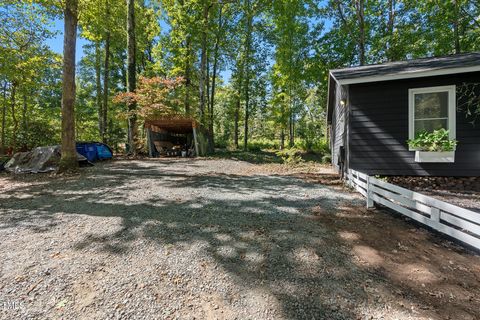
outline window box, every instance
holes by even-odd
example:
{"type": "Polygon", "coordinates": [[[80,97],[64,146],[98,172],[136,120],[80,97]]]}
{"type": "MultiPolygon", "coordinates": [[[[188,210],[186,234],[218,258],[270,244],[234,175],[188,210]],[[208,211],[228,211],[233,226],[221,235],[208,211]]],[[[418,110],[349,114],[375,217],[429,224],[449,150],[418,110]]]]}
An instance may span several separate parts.
{"type": "Polygon", "coordinates": [[[416,162],[427,163],[453,163],[455,160],[455,151],[432,152],[430,151],[418,151],[418,149],[415,153],[415,160],[416,162]]]}

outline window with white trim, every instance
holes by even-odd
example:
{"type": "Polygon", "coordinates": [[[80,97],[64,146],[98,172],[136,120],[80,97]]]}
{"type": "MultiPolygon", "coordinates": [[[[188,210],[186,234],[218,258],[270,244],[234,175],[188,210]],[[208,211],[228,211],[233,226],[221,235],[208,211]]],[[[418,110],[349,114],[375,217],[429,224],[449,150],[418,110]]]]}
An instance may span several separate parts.
{"type": "Polygon", "coordinates": [[[451,86],[446,86],[409,89],[409,138],[413,140],[419,133],[426,132],[431,132],[443,128],[449,131],[450,139],[455,139],[456,135],[455,121],[456,109],[456,88],[454,84],[451,86]]]}

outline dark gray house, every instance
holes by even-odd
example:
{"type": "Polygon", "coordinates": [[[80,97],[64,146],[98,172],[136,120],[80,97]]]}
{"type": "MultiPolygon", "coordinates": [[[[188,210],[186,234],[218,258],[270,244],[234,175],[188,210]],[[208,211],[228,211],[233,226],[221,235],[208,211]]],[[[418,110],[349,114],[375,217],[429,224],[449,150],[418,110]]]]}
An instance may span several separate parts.
{"type": "Polygon", "coordinates": [[[332,163],[339,172],[346,172],[349,168],[371,175],[432,176],[480,176],[480,116],[476,123],[470,108],[479,103],[480,87],[480,53],[465,54],[355,67],[329,71],[328,115],[327,119],[330,129],[332,156],[332,163]],[[454,156],[442,161],[434,161],[422,162],[416,159],[415,151],[410,150],[406,141],[421,131],[430,131],[442,128],[449,130],[450,138],[458,141],[454,156]]]}

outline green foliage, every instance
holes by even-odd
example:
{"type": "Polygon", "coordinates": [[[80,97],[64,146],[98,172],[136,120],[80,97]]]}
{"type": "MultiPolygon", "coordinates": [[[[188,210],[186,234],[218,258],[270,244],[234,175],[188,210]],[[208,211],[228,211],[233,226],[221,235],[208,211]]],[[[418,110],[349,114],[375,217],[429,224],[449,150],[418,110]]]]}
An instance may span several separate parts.
{"type": "Polygon", "coordinates": [[[313,151],[322,155],[330,154],[331,153],[329,141],[324,138],[320,140],[315,144],[314,144],[312,149],[313,151]]]}
{"type": "Polygon", "coordinates": [[[321,161],[322,163],[327,164],[331,164],[332,158],[331,159],[331,154],[326,154],[322,156],[321,161]]]}
{"type": "Polygon", "coordinates": [[[9,1],[2,4],[0,19],[0,122],[1,129],[0,140],[0,154],[3,148],[12,151],[23,150],[35,146],[39,143],[59,143],[54,139],[59,137],[59,128],[58,123],[55,119],[58,115],[60,100],[59,82],[61,58],[46,47],[45,41],[55,35],[49,29],[49,13],[42,6],[25,4],[21,1],[9,1]]]}
{"type": "Polygon", "coordinates": [[[310,152],[315,153],[322,155],[330,153],[330,149],[328,141],[325,140],[327,139],[322,138],[321,139],[317,139],[313,142],[309,142],[306,140],[301,139],[297,139],[295,143],[295,148],[300,149],[306,152],[310,152]]]}
{"type": "Polygon", "coordinates": [[[430,133],[426,132],[423,132],[419,134],[413,139],[407,141],[410,148],[415,150],[422,151],[438,152],[447,151],[454,151],[458,141],[449,139],[449,131],[444,129],[440,129],[434,131],[430,133]]]}
{"type": "Polygon", "coordinates": [[[480,117],[480,83],[476,82],[477,83],[464,83],[457,87],[457,109],[464,113],[465,117],[469,120],[471,124],[475,126],[477,122],[480,117]]]}
{"type": "Polygon", "coordinates": [[[277,150],[277,155],[280,156],[285,164],[293,165],[303,163],[304,161],[302,157],[303,151],[299,149],[295,148],[288,148],[290,149],[286,149],[278,151],[277,150]]]}
{"type": "Polygon", "coordinates": [[[248,146],[248,150],[252,151],[273,150],[278,149],[279,147],[278,141],[266,138],[256,138],[250,140],[248,146]]]}
{"type": "MultiPolygon", "coordinates": [[[[200,117],[200,92],[205,92],[208,97],[202,121],[214,134],[215,146],[223,148],[235,146],[235,141],[246,141],[249,153],[235,152],[236,157],[253,161],[298,162],[302,156],[315,154],[326,162],[330,161],[325,116],[329,69],[356,65],[480,50],[480,7],[472,0],[440,1],[373,1],[249,0],[227,1],[183,0],[135,1],[137,78],[160,79],[182,77],[186,83],[157,99],[148,91],[147,106],[157,105],[174,111],[200,117]],[[267,151],[286,148],[278,154],[267,151]]],[[[0,118],[5,117],[5,125],[0,122],[5,133],[1,140],[6,148],[17,149],[58,142],[60,137],[60,111],[61,57],[49,51],[45,41],[55,35],[50,30],[53,15],[57,19],[62,13],[62,0],[0,0],[0,118]]],[[[77,140],[97,140],[104,137],[116,149],[126,141],[126,104],[113,104],[112,98],[126,89],[126,2],[113,0],[79,0],[79,35],[88,41],[77,73],[76,128],[77,140]],[[107,129],[101,134],[100,116],[106,108],[107,129]],[[105,78],[109,79],[109,84],[104,86],[105,78]]],[[[458,88],[458,107],[473,124],[480,115],[479,86],[466,84],[458,88]]],[[[412,144],[426,148],[453,148],[454,144],[426,134],[419,140],[415,139],[412,144]]]]}

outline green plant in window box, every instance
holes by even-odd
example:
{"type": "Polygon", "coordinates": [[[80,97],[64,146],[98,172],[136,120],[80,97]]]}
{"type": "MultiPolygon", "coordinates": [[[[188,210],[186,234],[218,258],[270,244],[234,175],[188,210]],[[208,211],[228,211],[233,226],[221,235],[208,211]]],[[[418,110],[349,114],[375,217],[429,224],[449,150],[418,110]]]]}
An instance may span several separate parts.
{"type": "Polygon", "coordinates": [[[454,151],[458,141],[449,139],[449,131],[444,129],[439,129],[432,132],[423,132],[419,134],[414,139],[406,140],[410,148],[417,151],[438,152],[443,152],[454,151]]]}

